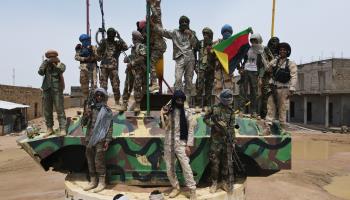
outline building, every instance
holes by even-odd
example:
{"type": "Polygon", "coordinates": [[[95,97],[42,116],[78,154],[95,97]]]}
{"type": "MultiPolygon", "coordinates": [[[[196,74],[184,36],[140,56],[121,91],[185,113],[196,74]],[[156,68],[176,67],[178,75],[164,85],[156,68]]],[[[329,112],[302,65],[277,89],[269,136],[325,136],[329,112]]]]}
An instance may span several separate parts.
{"type": "Polygon", "coordinates": [[[350,59],[341,59],[333,58],[330,59],[298,65],[298,81],[296,90],[296,94],[291,97],[289,106],[290,110],[288,118],[289,118],[291,122],[297,122],[307,124],[322,124],[327,128],[330,126],[350,126],[350,59]]]}
{"type": "Polygon", "coordinates": [[[25,87],[16,86],[4,85],[0,85],[0,100],[11,102],[19,104],[28,105],[26,116],[28,120],[34,119],[42,116],[42,93],[41,89],[37,88],[25,87]]]}
{"type": "Polygon", "coordinates": [[[1,101],[0,99],[0,135],[2,135],[10,133],[14,131],[20,131],[24,129],[27,125],[28,120],[27,119],[27,109],[29,106],[21,104],[14,103],[6,101],[1,101]]]}

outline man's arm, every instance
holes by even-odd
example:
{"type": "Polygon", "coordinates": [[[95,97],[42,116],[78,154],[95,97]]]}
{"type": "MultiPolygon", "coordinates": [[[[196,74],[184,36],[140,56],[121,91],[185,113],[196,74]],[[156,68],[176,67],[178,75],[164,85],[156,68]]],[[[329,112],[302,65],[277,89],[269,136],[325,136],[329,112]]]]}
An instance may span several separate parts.
{"type": "Polygon", "coordinates": [[[173,39],[173,35],[175,34],[175,31],[173,31],[167,30],[163,28],[158,25],[154,25],[155,27],[155,31],[157,32],[162,36],[168,39],[173,39]]]}
{"type": "Polygon", "coordinates": [[[297,66],[293,61],[289,61],[290,64],[289,65],[291,78],[290,83],[289,90],[293,92],[295,91],[295,89],[297,81],[297,66]]]}
{"type": "Polygon", "coordinates": [[[64,73],[66,68],[65,64],[60,62],[60,63],[57,64],[56,67],[58,69],[59,73],[64,73]]]}
{"type": "Polygon", "coordinates": [[[49,64],[47,60],[44,60],[39,68],[38,73],[39,75],[44,76],[45,74],[46,69],[48,65],[49,64]]]}

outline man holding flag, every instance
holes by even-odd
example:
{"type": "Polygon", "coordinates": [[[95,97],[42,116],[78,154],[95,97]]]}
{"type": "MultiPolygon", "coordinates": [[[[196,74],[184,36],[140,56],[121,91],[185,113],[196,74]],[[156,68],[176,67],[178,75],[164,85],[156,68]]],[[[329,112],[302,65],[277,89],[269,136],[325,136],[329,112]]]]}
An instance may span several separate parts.
{"type": "Polygon", "coordinates": [[[216,88],[215,86],[216,91],[220,91],[223,89],[233,89],[234,85],[232,76],[235,69],[240,65],[241,61],[244,57],[249,49],[249,44],[248,40],[249,36],[253,29],[249,28],[234,35],[232,35],[233,31],[230,25],[227,24],[222,27],[221,33],[223,38],[216,42],[216,45],[213,46],[213,50],[215,53],[218,59],[216,63],[216,70],[215,74],[216,82],[216,88]]]}

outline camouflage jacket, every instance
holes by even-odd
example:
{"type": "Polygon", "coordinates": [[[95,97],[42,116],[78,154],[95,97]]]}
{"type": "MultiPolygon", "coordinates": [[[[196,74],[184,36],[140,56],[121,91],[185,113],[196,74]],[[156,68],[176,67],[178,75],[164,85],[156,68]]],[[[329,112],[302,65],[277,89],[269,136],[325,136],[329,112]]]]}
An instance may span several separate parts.
{"type": "Polygon", "coordinates": [[[198,60],[198,64],[197,69],[202,70],[210,70],[214,71],[215,63],[215,56],[211,51],[211,46],[205,46],[204,41],[205,40],[202,40],[198,42],[197,49],[199,57],[198,60]]]}
{"type": "MultiPolygon", "coordinates": [[[[226,125],[227,131],[234,133],[235,120],[235,116],[234,112],[233,112],[221,103],[220,103],[213,106],[208,110],[203,119],[207,126],[211,127],[211,138],[212,140],[221,141],[225,141],[226,137],[223,132],[216,123],[218,121],[223,121],[226,125]]],[[[234,134],[233,137],[235,137],[234,134]]]]}
{"type": "Polygon", "coordinates": [[[273,78],[270,79],[270,83],[274,84],[278,88],[287,88],[291,91],[295,91],[296,90],[297,78],[297,66],[295,62],[290,60],[288,58],[284,59],[276,59],[272,60],[269,64],[268,71],[271,73],[274,67],[282,68],[286,68],[287,61],[288,59],[288,65],[290,72],[291,78],[289,82],[287,83],[281,83],[277,81],[273,80],[273,78]]]}
{"type": "MultiPolygon", "coordinates": [[[[86,115],[86,113],[83,114],[81,125],[87,128],[85,137],[85,141],[88,143],[91,137],[91,132],[92,132],[96,122],[98,114],[100,110],[93,106],[89,108],[91,109],[91,115],[86,115]]],[[[113,122],[112,120],[112,122],[109,129],[105,139],[106,142],[110,142],[112,140],[113,122]]],[[[111,109],[109,108],[107,107],[107,109],[111,109]]]]}
{"type": "Polygon", "coordinates": [[[150,49],[153,50],[157,50],[163,52],[165,52],[167,47],[165,40],[159,32],[157,32],[156,27],[156,26],[163,27],[162,23],[161,16],[160,2],[156,2],[156,5],[151,5],[152,16],[151,17],[154,22],[153,26],[151,23],[150,47],[150,49]]]}
{"type": "Polygon", "coordinates": [[[109,41],[105,39],[101,41],[101,45],[97,48],[97,54],[100,58],[101,56],[101,68],[112,68],[116,67],[118,69],[119,60],[119,56],[122,51],[126,51],[128,48],[127,44],[122,40],[112,41],[114,42],[109,42],[109,41]]]}
{"type": "Polygon", "coordinates": [[[76,48],[75,60],[80,62],[80,69],[83,70],[87,70],[87,64],[91,63],[95,63],[100,60],[100,59],[97,54],[97,48],[95,46],[91,46],[91,55],[87,57],[85,57],[81,56],[81,54],[82,48],[76,48]]]}
{"type": "Polygon", "coordinates": [[[141,43],[137,43],[137,44],[133,46],[131,50],[131,54],[128,56],[129,60],[130,63],[132,68],[139,67],[146,69],[146,56],[147,52],[146,47],[145,45],[141,43]]]}
{"type": "Polygon", "coordinates": [[[39,68],[38,74],[42,76],[44,76],[43,82],[41,87],[44,91],[50,89],[63,89],[61,83],[62,80],[63,82],[63,78],[62,76],[66,68],[65,64],[61,63],[61,62],[56,65],[48,61],[48,59],[45,59],[39,68]]]}

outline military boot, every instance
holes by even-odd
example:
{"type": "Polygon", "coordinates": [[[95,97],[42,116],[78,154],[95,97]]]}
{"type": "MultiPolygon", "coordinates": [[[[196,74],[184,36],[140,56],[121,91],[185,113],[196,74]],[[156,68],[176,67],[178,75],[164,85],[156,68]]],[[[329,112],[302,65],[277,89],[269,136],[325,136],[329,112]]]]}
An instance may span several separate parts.
{"type": "Polygon", "coordinates": [[[134,107],[134,112],[140,112],[141,111],[140,107],[140,103],[139,102],[135,102],[134,107]]]}
{"type": "Polygon", "coordinates": [[[84,186],[83,190],[86,191],[96,188],[97,186],[98,185],[96,176],[91,176],[89,184],[85,187],[84,186]]]}
{"type": "Polygon", "coordinates": [[[178,186],[174,188],[172,188],[172,190],[169,194],[169,198],[174,198],[179,195],[181,191],[180,190],[179,186],[178,186]]]}
{"type": "Polygon", "coordinates": [[[95,189],[94,188],[92,192],[97,193],[102,191],[106,188],[105,177],[106,176],[99,176],[99,179],[97,187],[95,189]]]}
{"type": "Polygon", "coordinates": [[[127,111],[127,104],[128,106],[127,102],[124,102],[121,106],[121,110],[119,111],[123,112],[127,111]]]}
{"type": "Polygon", "coordinates": [[[189,199],[192,200],[197,200],[196,189],[191,189],[190,191],[190,195],[189,199]]]}
{"type": "Polygon", "coordinates": [[[159,91],[159,86],[157,82],[155,81],[156,82],[152,83],[152,86],[150,88],[150,93],[158,93],[159,91]]]}
{"type": "Polygon", "coordinates": [[[67,134],[65,129],[61,128],[60,128],[58,136],[66,136],[67,134]]]}
{"type": "Polygon", "coordinates": [[[218,184],[217,181],[212,181],[212,184],[210,188],[210,193],[215,193],[216,192],[218,188],[218,184]]]}
{"type": "Polygon", "coordinates": [[[43,138],[45,138],[49,136],[54,134],[54,131],[52,127],[51,128],[47,128],[47,130],[45,134],[44,133],[43,138]]]}

